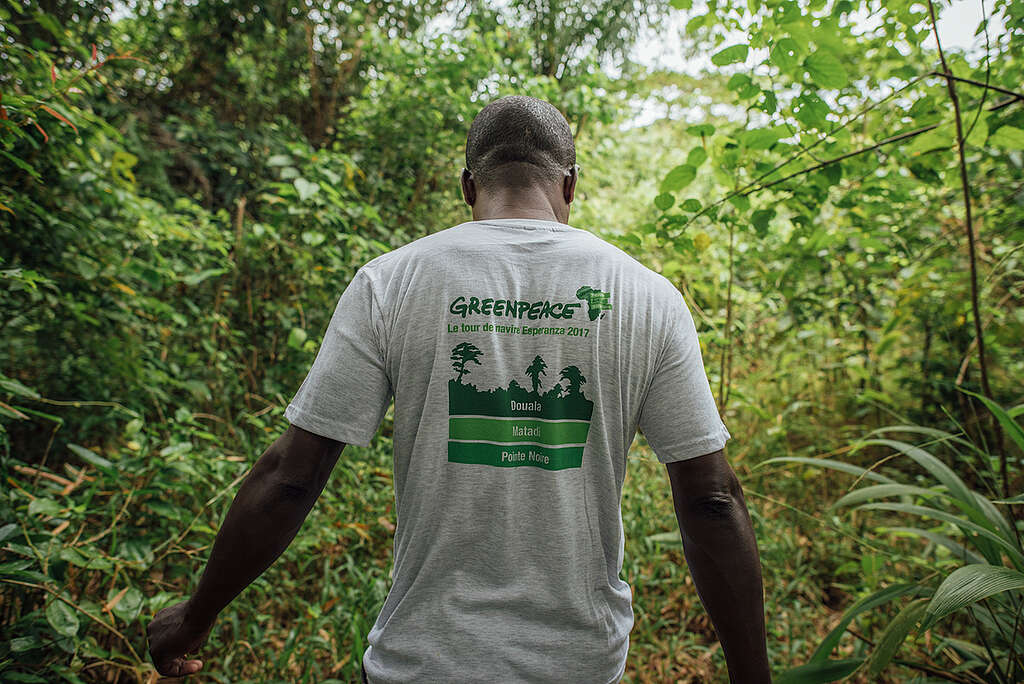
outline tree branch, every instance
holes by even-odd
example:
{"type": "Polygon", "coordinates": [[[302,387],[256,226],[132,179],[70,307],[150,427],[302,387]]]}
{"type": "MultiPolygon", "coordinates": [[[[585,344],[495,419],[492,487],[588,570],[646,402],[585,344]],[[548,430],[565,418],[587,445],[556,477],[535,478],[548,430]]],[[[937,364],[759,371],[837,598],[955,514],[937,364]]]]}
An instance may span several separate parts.
{"type": "MultiPolygon", "coordinates": [[[[946,79],[949,94],[954,110],[961,181],[965,211],[965,226],[968,240],[970,275],[972,316],[978,345],[978,356],[982,390],[989,399],[994,400],[989,383],[982,326],[978,296],[975,236],[973,227],[968,174],[965,157],[965,145],[959,101],[955,86],[955,80],[945,58],[940,39],[935,14],[933,0],[928,0],[928,7],[940,59],[946,79]]],[[[1010,494],[1006,455],[1003,446],[1002,430],[996,417],[990,413],[996,440],[1004,497],[1009,498],[1010,494]]]]}

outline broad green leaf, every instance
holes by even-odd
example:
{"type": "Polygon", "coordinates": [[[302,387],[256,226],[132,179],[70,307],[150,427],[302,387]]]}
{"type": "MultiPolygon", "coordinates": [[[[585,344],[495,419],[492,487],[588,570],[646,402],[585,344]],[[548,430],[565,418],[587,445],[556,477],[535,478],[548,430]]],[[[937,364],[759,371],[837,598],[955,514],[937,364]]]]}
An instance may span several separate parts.
{"type": "Polygon", "coordinates": [[[784,71],[792,71],[799,63],[799,59],[802,54],[802,50],[797,42],[791,38],[783,38],[775,42],[770,52],[770,61],[784,71]]]}
{"type": "Polygon", "coordinates": [[[910,485],[898,484],[881,484],[860,488],[847,494],[831,505],[833,509],[857,504],[874,499],[895,496],[904,496],[911,495],[929,497],[943,496],[943,492],[939,492],[929,489],[910,485]]]}
{"type": "Polygon", "coordinates": [[[57,634],[68,637],[72,637],[76,635],[79,627],[79,621],[75,611],[62,600],[54,598],[47,606],[45,610],[45,614],[48,622],[57,634]]]}
{"type": "MultiPolygon", "coordinates": [[[[868,437],[878,434],[882,434],[888,432],[903,433],[907,432],[921,434],[936,438],[942,442],[954,442],[973,449],[975,448],[971,442],[948,432],[936,429],[914,425],[893,425],[876,429],[868,433],[868,437]]],[[[899,322],[895,317],[893,320],[899,322]]]]}
{"type": "Polygon", "coordinates": [[[753,82],[750,76],[744,73],[737,73],[732,75],[726,85],[727,89],[731,91],[737,91],[745,88],[753,82]]]}
{"type": "Polygon", "coordinates": [[[972,113],[963,120],[963,131],[966,138],[966,144],[974,146],[983,146],[986,140],[989,136],[989,132],[987,122],[987,112],[983,111],[976,119],[972,113]]]}
{"type": "Polygon", "coordinates": [[[37,179],[41,178],[39,172],[27,162],[3,150],[0,150],[0,155],[8,159],[17,166],[30,174],[37,179]]]}
{"type": "Polygon", "coordinates": [[[889,665],[910,632],[915,626],[925,611],[929,599],[922,598],[909,602],[889,624],[878,639],[875,647],[865,664],[866,671],[870,678],[875,679],[889,665]]]}
{"type": "Polygon", "coordinates": [[[814,82],[823,88],[836,89],[845,87],[849,81],[848,74],[840,61],[831,52],[817,51],[807,57],[804,62],[804,66],[814,82]]]}
{"type": "Polygon", "coordinates": [[[728,198],[729,203],[736,207],[741,213],[745,213],[750,207],[750,201],[747,195],[740,194],[738,195],[734,195],[728,198]]]}
{"type": "Polygon", "coordinates": [[[930,628],[942,618],[976,602],[1002,592],[1024,589],[1024,574],[1006,567],[983,564],[974,564],[957,569],[940,584],[927,608],[927,617],[922,627],[922,631],[930,628]]]}
{"type": "Polygon", "coordinates": [[[294,187],[298,193],[300,201],[305,201],[319,192],[321,188],[318,183],[309,181],[301,177],[299,177],[293,180],[294,187]]]}
{"type": "Polygon", "coordinates": [[[749,51],[749,46],[745,44],[737,44],[725,48],[712,55],[711,62],[717,66],[723,66],[735,63],[744,62],[747,58],[749,51]]]}
{"type": "Polygon", "coordinates": [[[1015,421],[1001,406],[984,396],[962,388],[958,388],[963,392],[976,398],[984,403],[997,419],[1003,428],[1014,442],[1020,449],[1024,450],[1024,428],[1015,421]]]}
{"type": "Polygon", "coordinates": [[[904,527],[887,527],[882,529],[890,533],[911,535],[920,537],[939,546],[946,548],[951,551],[954,557],[968,563],[984,563],[985,559],[976,554],[965,546],[956,542],[945,535],[918,528],[904,527]]]}
{"type": "Polygon", "coordinates": [[[696,168],[700,166],[707,158],[707,153],[703,147],[695,147],[688,153],[687,160],[687,164],[696,168]]]}
{"type": "Polygon", "coordinates": [[[196,273],[190,274],[181,279],[185,285],[191,286],[195,286],[212,277],[216,277],[225,273],[229,270],[225,268],[216,268],[212,269],[207,269],[196,273]]]}
{"type": "Polygon", "coordinates": [[[664,193],[669,192],[675,192],[689,185],[696,178],[696,170],[692,165],[684,164],[675,167],[665,176],[659,188],[660,192],[664,193]]]}
{"type": "Polygon", "coordinates": [[[675,201],[675,197],[670,193],[661,193],[654,198],[654,203],[657,208],[662,211],[666,211],[674,205],[675,201]]]}
{"type": "Polygon", "coordinates": [[[811,92],[804,92],[793,101],[793,112],[797,119],[806,126],[813,128],[824,128],[828,122],[827,116],[831,110],[827,104],[819,97],[815,94],[811,92]]]}
{"type": "Polygon", "coordinates": [[[687,133],[694,136],[705,137],[713,135],[715,131],[715,127],[710,124],[698,124],[687,127],[687,133]]]}
{"type": "Polygon", "coordinates": [[[989,144],[998,147],[1010,149],[1024,149],[1024,130],[1008,125],[1004,125],[995,131],[988,139],[989,144]]]}
{"type": "Polygon", "coordinates": [[[318,246],[326,240],[326,235],[319,231],[302,231],[301,237],[304,243],[312,247],[318,246]]]}
{"type": "Polygon", "coordinates": [[[919,447],[901,441],[885,439],[870,439],[859,443],[865,445],[886,446],[898,451],[909,457],[921,466],[939,482],[944,485],[953,497],[973,508],[974,504],[974,496],[960,478],[946,465],[936,457],[919,447]]]}
{"type": "Polygon", "coordinates": [[[905,146],[904,151],[907,156],[920,155],[937,150],[947,149],[956,144],[954,124],[947,123],[915,137],[905,146]]]}
{"type": "Polygon", "coordinates": [[[16,523],[9,523],[0,527],[0,542],[2,542],[16,534],[19,528],[16,523]]]}
{"type": "Polygon", "coordinates": [[[777,457],[763,461],[752,468],[754,470],[767,464],[782,462],[797,463],[832,469],[854,475],[878,482],[895,483],[892,479],[878,474],[861,467],[835,460],[804,457],[777,457]]]}
{"type": "Polygon", "coordinates": [[[670,0],[670,3],[673,8],[680,10],[688,10],[692,8],[692,0],[670,0]]]}
{"type": "Polygon", "coordinates": [[[682,546],[682,539],[679,532],[665,532],[646,536],[644,539],[647,541],[656,542],[673,546],[677,545],[682,546]]]}
{"type": "Polygon", "coordinates": [[[55,516],[59,515],[65,509],[58,502],[52,499],[40,497],[32,500],[28,505],[28,515],[36,515],[55,516]]]}
{"type": "Polygon", "coordinates": [[[747,148],[753,150],[764,150],[768,149],[782,137],[788,134],[781,131],[776,128],[758,128],[744,131],[739,137],[740,143],[747,148]]]}
{"type": "Polygon", "coordinates": [[[838,644],[850,623],[859,615],[907,594],[920,590],[920,586],[915,583],[910,583],[891,586],[857,600],[843,615],[840,622],[822,641],[811,657],[810,662],[827,662],[827,658],[838,644]]]}
{"type": "Polygon", "coordinates": [[[0,388],[9,393],[18,396],[22,396],[36,399],[40,399],[40,394],[34,390],[28,387],[16,380],[4,376],[0,376],[0,388]]]}
{"type": "Polygon", "coordinates": [[[680,209],[687,212],[695,212],[700,211],[702,205],[701,205],[700,201],[694,198],[688,198],[680,205],[680,209]]]}
{"type": "Polygon", "coordinates": [[[772,679],[775,684],[827,684],[844,679],[857,670],[865,660],[855,657],[854,659],[828,660],[813,662],[785,671],[772,679]]]}
{"type": "Polygon", "coordinates": [[[112,462],[90,450],[77,444],[68,443],[68,449],[87,462],[102,470],[110,472],[116,472],[116,468],[112,462]]]}
{"type": "MultiPolygon", "coordinates": [[[[893,503],[872,503],[860,506],[858,510],[882,510],[905,513],[951,523],[960,528],[965,534],[969,531],[994,543],[1005,550],[1017,567],[1024,567],[1024,556],[1014,543],[990,530],[964,518],[941,510],[923,506],[893,503]]],[[[974,537],[968,536],[969,540],[976,545],[978,540],[974,537]]],[[[989,562],[998,561],[998,558],[990,558],[985,554],[989,562]]],[[[984,554],[984,549],[980,549],[984,554]]]]}
{"type": "Polygon", "coordinates": [[[143,594],[135,587],[130,587],[118,602],[112,609],[114,614],[126,622],[131,622],[138,616],[143,604],[144,598],[143,594]]]}
{"type": "Polygon", "coordinates": [[[287,340],[287,346],[296,349],[301,349],[303,344],[307,338],[307,334],[304,329],[295,326],[289,333],[287,340]]]}

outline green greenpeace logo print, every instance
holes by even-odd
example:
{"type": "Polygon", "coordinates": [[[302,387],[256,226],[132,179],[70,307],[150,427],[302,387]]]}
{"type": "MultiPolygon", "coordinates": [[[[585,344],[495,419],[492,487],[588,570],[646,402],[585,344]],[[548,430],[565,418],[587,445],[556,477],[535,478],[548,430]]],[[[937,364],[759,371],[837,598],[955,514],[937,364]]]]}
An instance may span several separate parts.
{"type": "Polygon", "coordinates": [[[523,371],[530,379],[531,390],[527,390],[512,378],[507,387],[482,390],[462,381],[470,371],[469,364],[481,365],[482,350],[464,341],[452,349],[451,358],[456,377],[449,380],[449,424],[448,461],[502,467],[534,466],[549,470],[581,467],[594,404],[581,391],[587,379],[576,365],[567,366],[559,372],[559,382],[543,393],[541,377],[546,375],[547,365],[540,355],[523,371]]]}

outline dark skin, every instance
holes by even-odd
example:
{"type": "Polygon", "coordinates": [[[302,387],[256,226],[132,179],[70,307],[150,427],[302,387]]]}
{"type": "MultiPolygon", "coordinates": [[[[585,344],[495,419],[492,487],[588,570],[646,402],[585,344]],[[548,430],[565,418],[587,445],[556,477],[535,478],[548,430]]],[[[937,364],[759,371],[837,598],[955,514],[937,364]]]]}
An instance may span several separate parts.
{"type": "MultiPolygon", "coordinates": [[[[187,600],[159,611],[147,628],[151,657],[160,675],[175,677],[193,675],[204,666],[200,659],[187,657],[199,653],[221,611],[282,554],[296,535],[322,491],[345,445],[291,425],[261,456],[245,478],[218,533],[195,593],[187,600]]],[[[722,450],[707,455],[666,465],[686,556],[699,595],[721,640],[732,683],[755,684],[771,682],[766,651],[762,579],[755,537],[741,487],[722,450]]],[[[482,188],[465,168],[461,177],[462,191],[474,219],[527,218],[567,223],[575,191],[578,169],[568,169],[560,182],[535,183],[525,188],[482,188]]]]}

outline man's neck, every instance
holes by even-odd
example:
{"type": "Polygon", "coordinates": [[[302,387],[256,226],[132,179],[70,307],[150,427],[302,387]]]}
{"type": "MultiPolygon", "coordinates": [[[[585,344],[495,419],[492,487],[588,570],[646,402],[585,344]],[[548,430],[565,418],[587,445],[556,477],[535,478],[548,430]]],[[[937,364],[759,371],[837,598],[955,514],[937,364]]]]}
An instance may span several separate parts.
{"type": "Polygon", "coordinates": [[[566,223],[568,219],[568,207],[561,208],[565,215],[561,216],[549,197],[540,192],[535,193],[527,193],[480,196],[472,209],[473,220],[478,221],[492,219],[516,218],[533,219],[566,223]]]}

